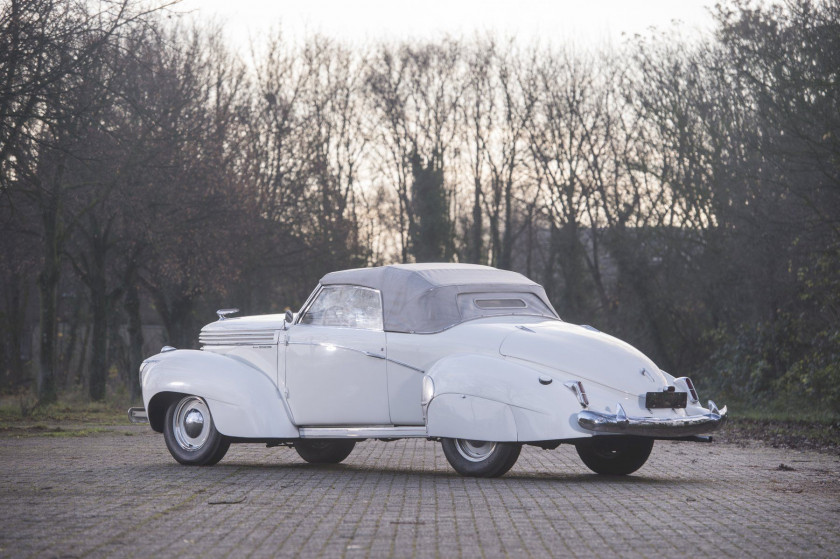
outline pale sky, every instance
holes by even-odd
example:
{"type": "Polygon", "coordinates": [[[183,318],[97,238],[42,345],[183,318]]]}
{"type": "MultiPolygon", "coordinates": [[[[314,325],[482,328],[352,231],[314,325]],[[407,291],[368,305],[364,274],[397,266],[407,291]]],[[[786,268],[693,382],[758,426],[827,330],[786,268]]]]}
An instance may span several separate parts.
{"type": "Polygon", "coordinates": [[[680,20],[687,33],[712,28],[712,19],[706,6],[713,5],[715,0],[531,0],[508,1],[488,0],[413,0],[185,0],[173,9],[179,12],[190,12],[201,18],[213,19],[222,24],[226,35],[235,46],[247,51],[250,37],[259,45],[261,35],[273,28],[281,28],[286,37],[295,40],[316,32],[350,43],[407,38],[435,39],[445,34],[471,37],[474,33],[493,32],[502,37],[512,36],[525,44],[537,39],[542,43],[562,44],[569,42],[582,46],[593,46],[606,42],[620,44],[623,32],[628,34],[645,33],[649,27],[668,28],[673,20],[680,20]]]}

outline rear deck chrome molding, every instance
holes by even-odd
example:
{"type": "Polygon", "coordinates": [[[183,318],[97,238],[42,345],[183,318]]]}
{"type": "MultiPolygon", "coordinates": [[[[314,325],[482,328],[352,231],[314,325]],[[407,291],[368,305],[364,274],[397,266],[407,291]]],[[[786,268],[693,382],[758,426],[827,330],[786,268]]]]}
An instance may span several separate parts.
{"type": "Polygon", "coordinates": [[[304,427],[299,429],[301,438],[396,438],[427,437],[426,426],[369,426],[367,427],[304,427]]]}

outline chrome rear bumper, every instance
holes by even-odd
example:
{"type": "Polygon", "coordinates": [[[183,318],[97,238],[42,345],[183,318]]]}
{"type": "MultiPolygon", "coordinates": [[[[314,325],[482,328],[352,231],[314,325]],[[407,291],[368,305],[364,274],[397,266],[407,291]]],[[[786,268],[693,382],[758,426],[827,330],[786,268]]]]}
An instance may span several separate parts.
{"type": "Polygon", "coordinates": [[[620,434],[661,438],[677,438],[707,433],[717,430],[726,420],[727,408],[720,409],[710,400],[708,404],[709,413],[705,414],[675,418],[628,417],[622,406],[618,404],[616,414],[609,414],[587,410],[583,410],[577,414],[579,425],[585,429],[601,433],[620,434]]]}

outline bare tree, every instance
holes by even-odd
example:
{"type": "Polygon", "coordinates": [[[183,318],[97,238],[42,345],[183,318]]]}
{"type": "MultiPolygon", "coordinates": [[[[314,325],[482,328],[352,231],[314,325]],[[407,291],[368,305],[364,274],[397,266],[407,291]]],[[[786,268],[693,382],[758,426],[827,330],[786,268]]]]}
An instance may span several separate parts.
{"type": "Polygon", "coordinates": [[[79,131],[85,127],[102,96],[91,84],[99,78],[99,53],[133,22],[141,21],[147,12],[135,10],[130,0],[100,3],[97,11],[82,3],[63,3],[46,0],[13,1],[0,11],[0,44],[4,45],[0,59],[0,181],[4,196],[13,189],[23,194],[28,204],[37,209],[42,251],[42,266],[39,274],[40,316],[38,395],[43,403],[56,398],[56,353],[57,293],[61,271],[63,250],[81,214],[65,215],[65,202],[73,187],[66,183],[67,162],[71,160],[79,131]],[[94,94],[84,98],[82,91],[94,94]]]}
{"type": "Polygon", "coordinates": [[[516,219],[517,194],[521,199],[533,198],[536,194],[529,188],[524,159],[527,152],[527,129],[532,119],[536,97],[527,90],[531,85],[524,82],[528,67],[533,66],[536,50],[530,53],[531,58],[522,57],[513,42],[499,46],[493,39],[473,44],[466,77],[468,85],[463,106],[465,113],[466,152],[469,156],[473,180],[472,222],[468,239],[470,245],[467,252],[471,261],[486,262],[498,267],[511,270],[513,247],[518,235],[516,219]],[[483,254],[483,215],[487,216],[489,235],[489,258],[483,254]]]}
{"type": "MultiPolygon", "coordinates": [[[[557,53],[548,51],[541,56],[540,63],[532,69],[530,94],[535,96],[533,120],[528,128],[531,165],[542,189],[541,200],[550,228],[549,253],[545,272],[545,281],[550,287],[556,284],[555,273],[559,267],[563,285],[561,311],[571,319],[584,319],[589,290],[587,276],[583,229],[592,225],[586,222],[587,205],[591,197],[592,184],[587,181],[587,164],[584,149],[587,138],[586,120],[592,118],[597,108],[593,104],[596,92],[591,63],[566,52],[557,53]]],[[[550,296],[557,296],[556,290],[550,288],[550,296]]]]}
{"type": "Polygon", "coordinates": [[[377,119],[376,134],[373,138],[384,177],[394,185],[398,208],[400,258],[404,263],[412,256],[420,260],[447,260],[453,254],[451,217],[449,206],[453,190],[446,180],[446,163],[455,148],[463,85],[457,78],[462,46],[455,41],[445,41],[439,45],[429,44],[416,46],[405,44],[395,48],[381,45],[370,61],[367,76],[372,109],[377,119]]]}

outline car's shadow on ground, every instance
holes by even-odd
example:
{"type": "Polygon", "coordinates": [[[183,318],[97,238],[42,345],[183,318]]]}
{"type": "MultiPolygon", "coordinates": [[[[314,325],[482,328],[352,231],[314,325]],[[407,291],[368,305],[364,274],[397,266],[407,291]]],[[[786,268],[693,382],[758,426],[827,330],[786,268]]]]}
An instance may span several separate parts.
{"type": "Polygon", "coordinates": [[[341,481],[348,476],[352,476],[354,483],[363,482],[365,478],[377,479],[388,475],[414,482],[420,479],[472,481],[483,483],[533,483],[550,482],[594,484],[627,484],[666,487],[705,484],[706,480],[665,478],[651,475],[641,471],[627,476],[603,475],[592,473],[513,470],[498,478],[479,478],[462,476],[453,471],[416,468],[372,467],[349,463],[335,464],[315,464],[280,462],[272,463],[233,460],[210,467],[197,467],[172,464],[139,467],[139,471],[147,470],[160,473],[161,468],[172,471],[186,468],[192,471],[194,468],[222,477],[226,477],[232,474],[250,472],[265,474],[273,472],[305,477],[308,483],[312,474],[323,474],[324,480],[332,484],[341,481]]]}

